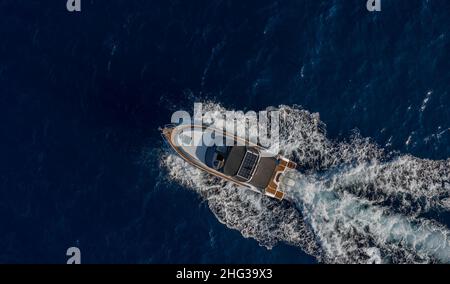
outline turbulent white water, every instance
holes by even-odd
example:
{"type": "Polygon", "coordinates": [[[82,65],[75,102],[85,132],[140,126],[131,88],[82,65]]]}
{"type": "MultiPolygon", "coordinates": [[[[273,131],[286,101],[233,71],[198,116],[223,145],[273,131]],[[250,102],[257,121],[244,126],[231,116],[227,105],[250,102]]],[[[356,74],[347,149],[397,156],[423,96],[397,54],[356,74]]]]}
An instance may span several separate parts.
{"type": "MultiPolygon", "coordinates": [[[[344,262],[349,260],[356,261],[362,260],[361,256],[369,262],[389,262],[394,251],[397,262],[401,252],[402,262],[450,262],[450,235],[448,230],[443,226],[421,218],[414,218],[390,212],[385,208],[376,205],[372,202],[357,197],[349,193],[336,191],[334,182],[315,176],[305,176],[298,172],[291,172],[283,179],[284,188],[294,203],[303,212],[307,222],[311,225],[326,254],[331,257],[333,261],[344,262]]],[[[338,173],[339,178],[346,178],[346,173],[338,173]]]]}
{"type": "MultiPolygon", "coordinates": [[[[422,214],[431,211],[450,211],[450,161],[433,161],[419,159],[408,155],[402,156],[386,153],[370,141],[355,134],[347,141],[337,143],[327,139],[324,125],[317,115],[296,107],[279,106],[278,110],[282,113],[280,129],[281,133],[280,139],[282,154],[295,160],[300,166],[301,171],[292,171],[281,181],[292,202],[279,202],[246,190],[238,189],[232,184],[213,177],[191,166],[168,150],[163,154],[162,164],[167,170],[169,179],[175,180],[196,191],[205,199],[219,221],[231,228],[239,230],[244,237],[254,238],[270,249],[280,241],[300,247],[306,252],[315,256],[322,262],[380,263],[387,262],[398,263],[437,262],[450,263],[450,231],[436,221],[425,219],[422,214]]],[[[216,104],[210,103],[204,106],[204,111],[214,111],[213,115],[206,117],[207,121],[218,127],[223,123],[222,113],[227,110],[216,104]]]]}

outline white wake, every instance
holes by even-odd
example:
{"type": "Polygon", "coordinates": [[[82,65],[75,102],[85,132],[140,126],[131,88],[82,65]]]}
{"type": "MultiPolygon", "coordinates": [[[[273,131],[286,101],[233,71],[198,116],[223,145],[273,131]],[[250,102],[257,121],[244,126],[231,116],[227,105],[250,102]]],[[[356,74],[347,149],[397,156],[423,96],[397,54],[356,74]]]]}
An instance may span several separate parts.
{"type": "MultiPolygon", "coordinates": [[[[379,263],[384,262],[437,262],[450,263],[450,235],[448,230],[443,226],[422,218],[414,218],[391,212],[385,208],[376,205],[372,202],[357,197],[347,192],[339,192],[335,190],[336,180],[330,182],[329,177],[325,179],[315,176],[305,176],[298,172],[292,171],[285,176],[283,180],[284,187],[293,202],[303,213],[306,220],[311,226],[326,255],[336,262],[345,262],[362,260],[364,256],[366,261],[379,263]]],[[[346,178],[344,173],[339,173],[337,179],[346,178]]]]}

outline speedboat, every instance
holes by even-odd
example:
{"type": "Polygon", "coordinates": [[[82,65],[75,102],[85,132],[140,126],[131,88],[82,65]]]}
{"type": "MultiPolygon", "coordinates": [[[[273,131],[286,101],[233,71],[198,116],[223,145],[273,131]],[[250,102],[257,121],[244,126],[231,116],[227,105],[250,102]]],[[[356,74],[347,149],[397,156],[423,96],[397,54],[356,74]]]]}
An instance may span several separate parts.
{"type": "Polygon", "coordinates": [[[168,143],[175,151],[183,159],[194,166],[212,175],[234,183],[237,185],[279,200],[285,199],[285,193],[280,190],[279,186],[282,175],[289,169],[296,169],[296,164],[288,159],[279,155],[274,155],[265,148],[249,141],[223,131],[214,131],[212,135],[216,141],[225,141],[225,143],[218,143],[209,145],[204,143],[203,135],[210,129],[204,126],[194,125],[169,125],[162,129],[162,133],[168,143]]]}

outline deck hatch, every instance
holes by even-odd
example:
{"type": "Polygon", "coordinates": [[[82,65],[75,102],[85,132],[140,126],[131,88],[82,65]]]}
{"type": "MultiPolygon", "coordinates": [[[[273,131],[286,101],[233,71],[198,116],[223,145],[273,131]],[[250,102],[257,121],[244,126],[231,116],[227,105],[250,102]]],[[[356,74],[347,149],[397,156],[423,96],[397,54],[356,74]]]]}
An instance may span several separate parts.
{"type": "Polygon", "coordinates": [[[237,175],[247,180],[251,178],[256,167],[257,162],[259,157],[258,155],[250,151],[247,151],[240,167],[237,175]]]}

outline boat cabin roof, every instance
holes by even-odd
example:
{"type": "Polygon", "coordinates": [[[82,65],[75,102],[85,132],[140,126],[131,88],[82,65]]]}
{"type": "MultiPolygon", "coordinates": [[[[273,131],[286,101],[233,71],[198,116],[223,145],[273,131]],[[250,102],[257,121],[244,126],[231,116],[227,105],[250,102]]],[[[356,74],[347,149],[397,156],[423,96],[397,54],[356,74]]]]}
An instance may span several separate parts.
{"type": "Polygon", "coordinates": [[[224,163],[222,167],[218,170],[228,176],[232,176],[242,181],[247,181],[254,186],[261,189],[265,188],[269,183],[277,164],[276,158],[270,157],[259,157],[259,153],[258,150],[252,147],[240,146],[214,146],[207,149],[205,156],[205,161],[208,167],[214,167],[215,160],[220,156],[224,163]]]}
{"type": "Polygon", "coordinates": [[[236,176],[238,172],[243,160],[247,150],[245,146],[233,146],[235,147],[231,147],[231,149],[226,160],[224,167],[224,174],[231,176],[236,176]]]}

